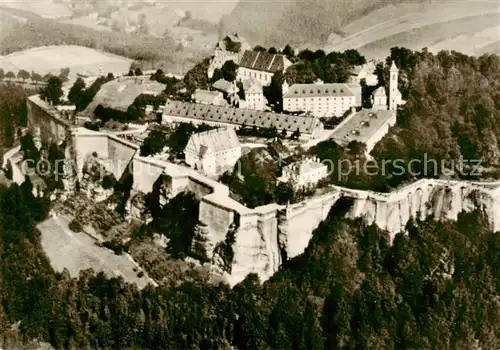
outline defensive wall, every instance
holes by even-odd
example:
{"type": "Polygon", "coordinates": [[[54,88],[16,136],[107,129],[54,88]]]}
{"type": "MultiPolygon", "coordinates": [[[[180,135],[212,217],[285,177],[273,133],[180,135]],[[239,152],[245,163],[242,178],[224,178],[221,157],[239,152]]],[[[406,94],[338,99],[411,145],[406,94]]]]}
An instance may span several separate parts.
{"type": "MultiPolygon", "coordinates": [[[[281,265],[283,257],[292,258],[302,253],[309,243],[312,233],[327,216],[334,203],[341,197],[353,198],[353,205],[347,216],[354,218],[363,218],[367,224],[374,224],[390,233],[392,239],[396,233],[403,231],[410,218],[424,219],[430,217],[439,220],[456,220],[459,212],[481,209],[488,215],[493,230],[500,230],[500,181],[492,183],[423,179],[388,193],[354,190],[333,185],[328,193],[288,206],[272,204],[251,209],[232,199],[227,186],[203,176],[191,168],[150,157],[138,156],[138,147],[113,135],[79,128],[71,133],[77,159],[84,159],[89,153],[96,152],[110,161],[109,168],[118,179],[127,167],[131,163],[135,190],[144,193],[151,192],[153,185],[161,175],[167,175],[172,196],[183,191],[192,191],[200,200],[199,221],[206,225],[208,234],[207,251],[209,258],[213,258],[214,248],[226,240],[229,230],[235,229],[235,241],[232,246],[234,254],[231,270],[224,273],[226,280],[233,285],[243,280],[248,273],[256,273],[264,280],[273,275],[281,265]]],[[[68,125],[47,112],[28,102],[30,114],[30,124],[41,128],[42,139],[68,141],[68,125]]]]}

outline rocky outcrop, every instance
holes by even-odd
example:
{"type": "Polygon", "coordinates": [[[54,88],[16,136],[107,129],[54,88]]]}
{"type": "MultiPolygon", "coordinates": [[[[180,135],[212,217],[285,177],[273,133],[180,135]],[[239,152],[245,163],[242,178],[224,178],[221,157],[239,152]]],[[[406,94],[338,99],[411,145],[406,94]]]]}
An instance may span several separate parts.
{"type": "Polygon", "coordinates": [[[353,204],[347,216],[353,218],[362,218],[369,224],[374,224],[390,233],[392,240],[397,233],[405,231],[405,226],[411,218],[418,219],[433,218],[437,220],[456,220],[461,211],[483,210],[488,216],[493,230],[500,230],[500,183],[490,183],[432,180],[426,179],[416,182],[391,193],[378,193],[367,191],[360,191],[339,187],[333,187],[330,193],[290,206],[282,206],[274,205],[243,210],[239,216],[240,225],[235,233],[229,229],[233,224],[238,208],[233,208],[221,202],[202,201],[200,205],[200,218],[208,227],[208,241],[215,246],[227,238],[227,232],[231,231],[234,236],[232,247],[233,257],[231,267],[225,270],[225,280],[231,284],[238,283],[250,273],[257,273],[263,281],[268,278],[277,271],[283,260],[292,258],[302,253],[307,246],[314,230],[328,215],[334,204],[342,197],[352,198],[353,204]]]}

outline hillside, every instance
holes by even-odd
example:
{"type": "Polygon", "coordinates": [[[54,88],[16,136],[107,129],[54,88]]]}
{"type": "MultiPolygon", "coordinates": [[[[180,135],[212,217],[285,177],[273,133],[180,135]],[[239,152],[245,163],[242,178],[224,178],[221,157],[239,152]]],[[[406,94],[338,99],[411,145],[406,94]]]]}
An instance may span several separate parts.
{"type": "Polygon", "coordinates": [[[471,55],[479,55],[485,53],[500,53],[500,38],[498,34],[500,30],[500,7],[497,2],[487,1],[480,1],[470,2],[459,1],[453,2],[429,5],[410,4],[392,5],[376,11],[350,23],[343,28],[344,37],[332,37],[325,47],[326,51],[336,50],[341,51],[351,48],[357,49],[366,56],[377,58],[383,58],[391,47],[402,46],[415,50],[426,47],[433,52],[437,52],[442,49],[459,51],[471,55]]]}
{"type": "Polygon", "coordinates": [[[59,74],[61,68],[70,67],[70,76],[75,76],[78,72],[82,73],[88,71],[97,73],[101,67],[104,73],[111,72],[116,75],[128,72],[132,60],[123,57],[102,52],[93,49],[80,46],[64,45],[60,46],[48,46],[35,48],[13,53],[5,56],[0,56],[0,67],[6,72],[10,71],[17,73],[21,68],[29,72],[34,71],[40,74],[44,75],[48,73],[59,74]]]}
{"type": "Polygon", "coordinates": [[[383,58],[392,46],[404,46],[413,49],[428,47],[433,50],[452,49],[463,51],[468,54],[480,54],[486,52],[499,52],[499,7],[496,1],[479,1],[422,0],[416,1],[388,0],[360,1],[346,1],[310,0],[299,2],[261,1],[242,0],[230,15],[223,18],[221,26],[223,32],[238,32],[254,45],[258,44],[280,46],[291,44],[296,47],[324,47],[324,51],[343,51],[347,49],[359,49],[361,53],[369,57],[383,58]]]}
{"type": "MultiPolygon", "coordinates": [[[[250,0],[241,0],[230,15],[221,19],[222,31],[226,33],[235,31],[239,33],[253,44],[258,44],[283,46],[289,43],[294,45],[311,44],[318,45],[325,42],[332,33],[342,34],[341,28],[351,21],[382,7],[388,4],[403,2],[399,0],[384,0],[360,1],[340,0],[336,1],[324,0],[311,0],[292,2],[286,2],[275,0],[260,0],[256,1],[250,0]]],[[[427,0],[418,0],[422,3],[427,0]]]]}

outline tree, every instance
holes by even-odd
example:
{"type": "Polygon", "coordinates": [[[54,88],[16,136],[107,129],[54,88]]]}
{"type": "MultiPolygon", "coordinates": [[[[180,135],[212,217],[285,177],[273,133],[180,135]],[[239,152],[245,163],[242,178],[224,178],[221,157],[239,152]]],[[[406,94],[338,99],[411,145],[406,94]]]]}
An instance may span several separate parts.
{"type": "Polygon", "coordinates": [[[4,70],[0,68],[0,80],[4,79],[5,75],[5,74],[4,70]]]}
{"type": "Polygon", "coordinates": [[[263,47],[259,45],[255,46],[253,49],[253,51],[262,52],[266,52],[267,50],[263,47]]]}
{"type": "Polygon", "coordinates": [[[300,138],[301,134],[299,128],[298,128],[292,133],[293,134],[289,137],[294,140],[298,140],[300,138]]]}
{"type": "Polygon", "coordinates": [[[271,47],[268,49],[268,53],[273,54],[278,54],[278,52],[276,48],[275,47],[271,47]]]}
{"type": "Polygon", "coordinates": [[[38,84],[38,83],[43,81],[43,77],[39,74],[35,72],[32,72],[31,75],[31,79],[36,83],[34,84],[38,84]]]}
{"type": "Polygon", "coordinates": [[[223,79],[224,77],[222,70],[220,68],[216,68],[213,73],[211,81],[214,82],[218,81],[219,79],[223,79]]]}
{"type": "Polygon", "coordinates": [[[165,146],[167,146],[167,139],[165,133],[160,131],[152,130],[144,140],[141,146],[140,151],[140,156],[148,156],[153,155],[162,151],[165,146]]]}
{"type": "Polygon", "coordinates": [[[289,45],[287,44],[283,50],[282,53],[284,55],[289,59],[293,58],[295,55],[293,48],[289,45]]]}
{"type": "Polygon", "coordinates": [[[114,78],[114,74],[112,72],[108,72],[107,77],[108,80],[113,80],[114,78]]]}
{"type": "Polygon", "coordinates": [[[66,82],[68,79],[69,74],[70,72],[70,68],[66,67],[67,68],[61,68],[59,76],[59,78],[62,82],[66,82]]]}
{"type": "Polygon", "coordinates": [[[30,73],[27,71],[23,69],[22,69],[18,72],[17,76],[19,80],[20,78],[23,82],[24,83],[26,79],[29,79],[30,77],[30,73]]]}
{"type": "Polygon", "coordinates": [[[222,73],[224,79],[230,82],[232,82],[236,79],[238,66],[234,61],[230,60],[224,63],[221,69],[222,73]]]}
{"type": "Polygon", "coordinates": [[[134,70],[130,69],[128,73],[128,76],[134,76],[134,70]]]}
{"type": "Polygon", "coordinates": [[[57,77],[51,77],[48,82],[46,87],[41,91],[41,97],[45,100],[53,105],[56,105],[60,103],[60,100],[63,95],[62,86],[62,81],[57,77]]]}
{"type": "Polygon", "coordinates": [[[45,74],[43,77],[43,81],[48,82],[50,79],[51,78],[53,77],[53,74],[49,73],[45,74]]]}
{"type": "Polygon", "coordinates": [[[280,182],[276,188],[273,195],[277,203],[282,205],[288,203],[288,202],[293,203],[295,198],[295,192],[293,186],[288,182],[280,182]]]}
{"type": "Polygon", "coordinates": [[[68,100],[76,105],[82,98],[85,91],[86,85],[83,79],[79,77],[78,77],[74,84],[73,85],[70,89],[68,95],[68,100]]]}
{"type": "Polygon", "coordinates": [[[136,76],[140,76],[144,74],[143,73],[142,71],[138,66],[135,70],[135,72],[134,72],[136,76]]]}
{"type": "Polygon", "coordinates": [[[14,73],[10,71],[8,71],[5,76],[7,78],[11,80],[15,79],[16,77],[14,73]]]}
{"type": "Polygon", "coordinates": [[[269,103],[270,104],[275,106],[275,111],[280,112],[282,111],[282,95],[283,97],[282,89],[282,85],[284,81],[284,77],[282,72],[277,72],[272,76],[271,82],[269,86],[264,88],[264,94],[269,103]]]}
{"type": "Polygon", "coordinates": [[[12,165],[10,160],[8,160],[4,171],[5,175],[8,178],[6,179],[12,180],[13,178],[13,170],[12,165]]]}

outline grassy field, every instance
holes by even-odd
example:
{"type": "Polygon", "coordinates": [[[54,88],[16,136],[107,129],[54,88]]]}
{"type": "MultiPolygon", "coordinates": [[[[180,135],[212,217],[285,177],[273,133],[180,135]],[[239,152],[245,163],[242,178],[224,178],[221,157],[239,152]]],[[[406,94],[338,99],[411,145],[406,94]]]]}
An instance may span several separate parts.
{"type": "Polygon", "coordinates": [[[66,67],[70,67],[70,75],[74,76],[79,72],[91,71],[98,72],[100,65],[105,73],[112,72],[115,74],[122,74],[128,71],[132,60],[115,55],[80,46],[66,45],[61,46],[49,46],[30,49],[0,57],[0,66],[5,72],[10,71],[17,73],[20,69],[24,69],[30,72],[34,71],[40,74],[53,73],[59,74],[60,69],[66,67]]]}
{"type": "Polygon", "coordinates": [[[454,50],[473,55],[487,52],[498,53],[500,41],[500,7],[496,1],[457,1],[440,4],[406,4],[391,6],[372,12],[358,20],[352,22],[343,28],[344,36],[329,42],[325,47],[326,51],[341,51],[351,48],[358,49],[368,57],[381,58],[387,56],[389,49],[394,46],[403,46],[417,50],[426,47],[431,51],[436,52],[443,49],[454,50]]]}
{"type": "Polygon", "coordinates": [[[100,104],[107,107],[126,110],[134,101],[136,97],[143,93],[148,93],[159,94],[165,89],[165,85],[149,80],[149,77],[123,77],[109,82],[103,85],[97,94],[84,112],[84,113],[93,115],[95,108],[100,104]]]}
{"type": "Polygon", "coordinates": [[[53,268],[57,271],[61,271],[66,267],[72,277],[77,277],[80,271],[92,268],[96,273],[101,271],[111,277],[123,276],[124,280],[130,283],[136,283],[139,288],[143,288],[149,283],[154,284],[154,281],[149,278],[146,273],[141,277],[137,277],[138,271],[142,271],[134,261],[127,254],[117,255],[109,249],[97,246],[92,238],[84,233],[76,233],[69,230],[68,226],[69,220],[61,216],[50,218],[38,225],[38,229],[42,232],[41,244],[50,261],[53,268]]]}

